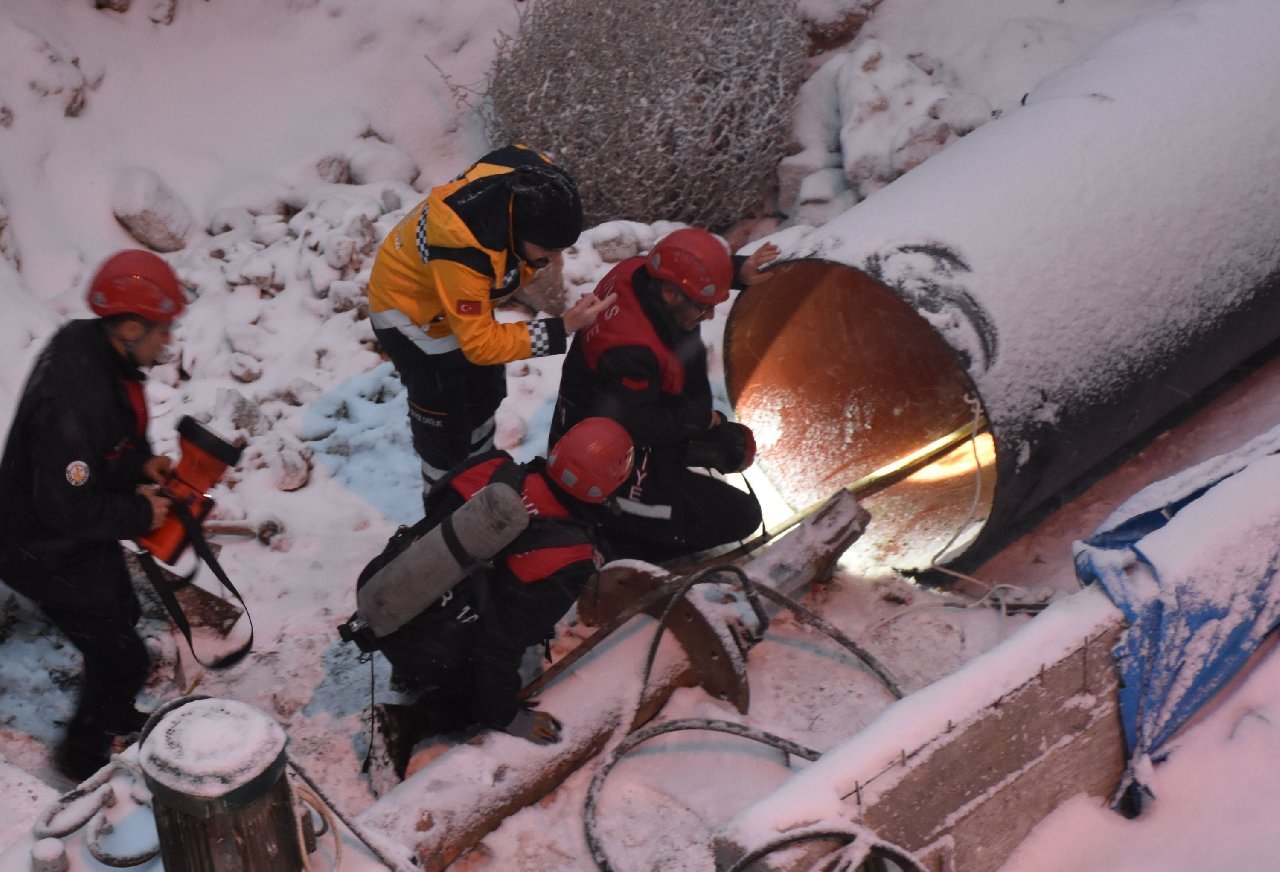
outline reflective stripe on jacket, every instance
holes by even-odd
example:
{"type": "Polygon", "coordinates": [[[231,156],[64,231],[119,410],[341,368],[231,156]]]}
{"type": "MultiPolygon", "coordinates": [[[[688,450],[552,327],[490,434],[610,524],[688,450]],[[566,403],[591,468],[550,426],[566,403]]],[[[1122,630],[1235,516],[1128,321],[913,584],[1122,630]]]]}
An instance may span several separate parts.
{"type": "Polygon", "coordinates": [[[515,167],[547,159],[524,146],[510,146],[491,152],[447,184],[437,186],[399,222],[383,242],[374,261],[368,290],[373,327],[399,330],[427,354],[439,354],[461,348],[468,361],[479,366],[562,353],[568,344],[560,318],[508,323],[496,322],[493,310],[537,272],[517,256],[511,234],[511,195],[507,177],[515,167]]]}

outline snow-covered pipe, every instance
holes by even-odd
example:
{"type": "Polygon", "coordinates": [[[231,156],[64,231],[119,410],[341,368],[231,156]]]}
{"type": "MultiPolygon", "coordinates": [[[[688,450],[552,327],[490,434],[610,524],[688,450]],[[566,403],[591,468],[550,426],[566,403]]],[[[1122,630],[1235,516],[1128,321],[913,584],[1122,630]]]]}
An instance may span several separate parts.
{"type": "Polygon", "coordinates": [[[955,559],[1001,531],[1280,334],[1280,51],[1280,5],[1271,0],[1185,1],[1116,35],[1037,87],[1016,107],[785,249],[776,277],[740,295],[726,325],[726,381],[739,417],[755,429],[761,466],[791,505],[801,507],[975,421],[990,424],[985,434],[907,481],[864,501],[874,517],[859,545],[874,559],[905,568],[955,559]]]}

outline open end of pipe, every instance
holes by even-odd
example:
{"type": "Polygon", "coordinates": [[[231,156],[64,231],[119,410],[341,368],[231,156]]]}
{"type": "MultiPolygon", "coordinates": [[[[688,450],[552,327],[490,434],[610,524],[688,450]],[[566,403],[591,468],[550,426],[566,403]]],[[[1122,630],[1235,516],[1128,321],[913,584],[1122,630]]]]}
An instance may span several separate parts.
{"type": "Polygon", "coordinates": [[[884,284],[849,266],[810,260],[780,264],[771,280],[739,296],[730,314],[725,339],[726,385],[738,418],[753,429],[758,445],[757,464],[792,512],[803,511],[843,488],[852,489],[873,518],[854,549],[864,560],[901,569],[923,569],[959,556],[980,532],[990,512],[996,481],[995,450],[976,391],[956,354],[926,320],[884,284]]]}

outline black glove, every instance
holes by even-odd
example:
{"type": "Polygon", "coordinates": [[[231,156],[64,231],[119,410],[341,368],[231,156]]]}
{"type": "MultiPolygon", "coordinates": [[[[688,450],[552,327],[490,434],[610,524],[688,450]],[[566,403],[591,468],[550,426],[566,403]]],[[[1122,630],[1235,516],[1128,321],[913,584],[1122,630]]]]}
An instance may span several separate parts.
{"type": "Polygon", "coordinates": [[[686,446],[685,465],[713,468],[723,473],[737,472],[747,469],[755,460],[755,443],[752,431],[744,425],[734,422],[724,421],[709,429],[703,436],[691,440],[686,446]]]}

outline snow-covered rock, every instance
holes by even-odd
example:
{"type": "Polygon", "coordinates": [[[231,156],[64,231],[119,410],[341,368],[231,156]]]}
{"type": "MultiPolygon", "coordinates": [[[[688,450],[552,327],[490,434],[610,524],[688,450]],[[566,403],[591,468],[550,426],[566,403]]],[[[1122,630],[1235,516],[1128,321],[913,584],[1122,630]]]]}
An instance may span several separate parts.
{"type": "Polygon", "coordinates": [[[191,212],[178,196],[155,171],[140,167],[132,167],[120,171],[115,178],[111,201],[112,212],[120,223],[137,240],[152,250],[160,252],[173,252],[183,248],[194,224],[191,212]]]}

